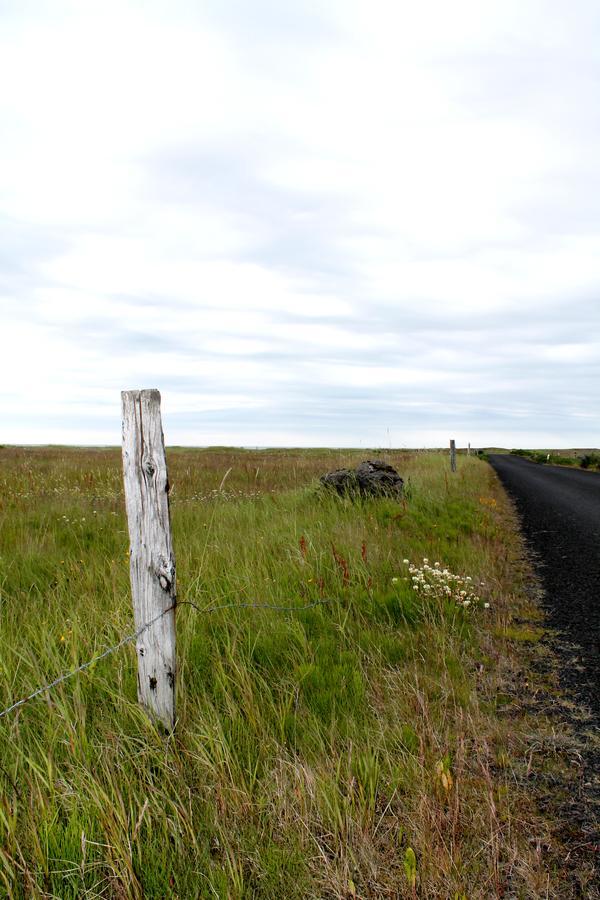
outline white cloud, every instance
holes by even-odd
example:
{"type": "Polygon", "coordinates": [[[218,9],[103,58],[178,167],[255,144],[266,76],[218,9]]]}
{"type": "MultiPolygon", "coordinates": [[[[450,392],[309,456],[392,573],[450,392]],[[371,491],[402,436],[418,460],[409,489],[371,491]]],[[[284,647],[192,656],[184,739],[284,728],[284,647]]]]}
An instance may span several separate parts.
{"type": "Polygon", "coordinates": [[[327,4],[229,0],[207,4],[111,2],[18,4],[15,0],[0,11],[0,300],[3,311],[3,425],[0,440],[118,441],[119,389],[145,385],[162,387],[172,442],[387,444],[389,429],[401,444],[443,443],[451,426],[478,443],[598,443],[588,411],[597,397],[600,266],[600,133],[593,113],[600,62],[593,37],[600,15],[591,1],[567,9],[555,0],[399,4],[352,1],[327,4]]]}

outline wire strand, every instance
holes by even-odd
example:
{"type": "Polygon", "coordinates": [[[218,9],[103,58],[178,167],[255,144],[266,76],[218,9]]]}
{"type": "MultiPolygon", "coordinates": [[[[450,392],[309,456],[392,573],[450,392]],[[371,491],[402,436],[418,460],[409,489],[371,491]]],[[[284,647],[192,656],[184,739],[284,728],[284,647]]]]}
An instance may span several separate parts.
{"type": "Polygon", "coordinates": [[[135,639],[169,612],[183,605],[191,606],[200,613],[210,613],[226,609],[262,609],[286,612],[296,612],[335,602],[331,599],[321,599],[302,606],[280,606],[269,604],[246,603],[242,604],[234,603],[202,608],[192,601],[178,601],[163,611],[151,620],[123,638],[116,644],[84,663],[58,677],[51,682],[37,689],[0,712],[0,719],[44,693],[51,690],[80,672],[84,671],[103,659],[114,653],[135,639]]]}

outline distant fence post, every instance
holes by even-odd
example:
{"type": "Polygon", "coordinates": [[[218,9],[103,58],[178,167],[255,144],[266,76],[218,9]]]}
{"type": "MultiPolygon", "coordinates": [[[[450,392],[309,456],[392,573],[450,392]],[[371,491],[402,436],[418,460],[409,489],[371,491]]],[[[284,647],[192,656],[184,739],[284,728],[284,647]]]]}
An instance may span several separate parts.
{"type": "Polygon", "coordinates": [[[160,394],[158,390],[122,391],[122,444],[125,497],[130,539],[130,573],[136,629],[150,622],[154,623],[139,634],[136,643],[138,667],[138,698],[140,703],[170,731],[175,727],[176,646],[175,641],[175,609],[176,595],[175,562],[171,539],[168,494],[168,479],[160,410],[160,394]]]}
{"type": "Polygon", "coordinates": [[[456,450],[455,441],[453,438],[450,442],[450,457],[451,471],[456,473],[456,450]]]}
{"type": "Polygon", "coordinates": [[[471,445],[469,441],[467,449],[467,456],[470,456],[471,452],[471,445]]]}

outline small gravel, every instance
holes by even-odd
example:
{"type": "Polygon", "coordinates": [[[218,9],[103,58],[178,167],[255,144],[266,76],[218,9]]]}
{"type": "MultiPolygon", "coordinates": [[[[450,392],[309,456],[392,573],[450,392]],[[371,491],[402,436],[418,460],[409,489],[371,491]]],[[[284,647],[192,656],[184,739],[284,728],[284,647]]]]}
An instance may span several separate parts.
{"type": "Polygon", "coordinates": [[[555,466],[543,466],[515,456],[495,454],[490,457],[490,461],[516,505],[529,549],[544,588],[544,602],[549,624],[560,631],[565,638],[558,649],[562,657],[561,685],[576,699],[587,704],[600,719],[600,473],[576,470],[555,466]]]}
{"type": "MultiPolygon", "coordinates": [[[[543,601],[550,630],[545,643],[550,652],[552,670],[557,674],[563,696],[547,697],[557,728],[556,737],[573,743],[574,753],[570,780],[545,792],[546,816],[555,823],[555,833],[560,836],[565,852],[557,864],[562,867],[565,878],[564,896],[596,900],[600,895],[600,474],[554,466],[544,466],[513,456],[494,454],[490,461],[516,506],[529,551],[543,588],[543,601]],[[580,890],[581,861],[593,866],[597,877],[580,890]]],[[[534,702],[543,706],[544,696],[536,696],[534,702]]]]}

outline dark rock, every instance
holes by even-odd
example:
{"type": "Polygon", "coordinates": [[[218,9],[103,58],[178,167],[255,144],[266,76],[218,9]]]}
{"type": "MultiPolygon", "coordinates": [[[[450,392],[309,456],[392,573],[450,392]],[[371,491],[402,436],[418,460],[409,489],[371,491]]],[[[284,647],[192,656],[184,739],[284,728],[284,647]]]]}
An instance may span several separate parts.
{"type": "Polygon", "coordinates": [[[358,491],[358,482],[354,471],[349,469],[339,469],[321,476],[320,481],[325,487],[336,490],[339,495],[344,495],[358,491]]]}
{"type": "Polygon", "coordinates": [[[377,461],[368,460],[361,463],[354,469],[341,469],[322,475],[320,481],[325,487],[336,490],[341,496],[354,494],[376,497],[380,496],[397,497],[401,496],[403,489],[403,480],[396,470],[389,464],[377,461]]]}
{"type": "Polygon", "coordinates": [[[358,465],[355,471],[360,488],[363,493],[378,496],[383,495],[387,496],[400,495],[403,489],[403,480],[395,469],[387,463],[367,460],[358,465]]]}

